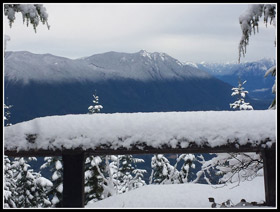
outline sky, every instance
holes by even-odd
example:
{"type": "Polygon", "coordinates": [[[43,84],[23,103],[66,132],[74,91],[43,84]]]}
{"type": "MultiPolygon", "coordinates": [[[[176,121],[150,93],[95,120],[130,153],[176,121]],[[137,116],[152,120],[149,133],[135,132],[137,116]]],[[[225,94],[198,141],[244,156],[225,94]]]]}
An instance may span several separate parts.
{"type": "MultiPolygon", "coordinates": [[[[35,33],[32,25],[27,27],[23,22],[21,14],[16,14],[16,19],[10,29],[6,16],[3,20],[3,32],[11,38],[7,43],[6,51],[28,51],[39,54],[49,53],[58,56],[74,59],[112,51],[131,53],[138,52],[143,49],[149,52],[163,52],[182,62],[238,62],[238,45],[241,38],[241,29],[239,25],[239,17],[247,8],[249,4],[228,4],[200,3],[196,4],[184,3],[117,3],[93,3],[89,4],[83,3],[59,3],[45,3],[48,15],[49,31],[46,25],[40,23],[35,33]]],[[[241,62],[258,60],[264,58],[276,58],[276,49],[274,45],[276,29],[273,25],[264,26],[262,18],[258,33],[251,35],[246,56],[241,58],[241,62]]]]}

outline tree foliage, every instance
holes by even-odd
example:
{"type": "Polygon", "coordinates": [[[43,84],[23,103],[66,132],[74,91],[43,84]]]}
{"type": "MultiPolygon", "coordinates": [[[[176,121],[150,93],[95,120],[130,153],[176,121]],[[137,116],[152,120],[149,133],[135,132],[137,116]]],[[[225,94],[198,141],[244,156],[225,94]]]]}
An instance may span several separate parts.
{"type": "MultiPolygon", "coordinates": [[[[275,21],[276,13],[276,4],[252,4],[250,5],[249,5],[247,10],[242,14],[240,15],[239,20],[242,32],[242,36],[239,43],[239,56],[238,60],[240,63],[240,59],[242,55],[245,56],[246,52],[246,47],[248,46],[249,42],[249,38],[251,35],[253,30],[254,34],[255,34],[256,30],[258,33],[258,28],[260,19],[264,14],[264,23],[267,25],[268,22],[274,26],[276,26],[276,19],[275,21]]],[[[275,43],[276,45],[276,40],[275,43]]]]}
{"type": "Polygon", "coordinates": [[[47,25],[48,29],[50,28],[49,24],[48,23],[48,14],[45,7],[41,4],[4,4],[4,14],[8,19],[11,28],[13,23],[16,18],[16,13],[18,13],[18,12],[22,14],[23,22],[24,24],[26,21],[27,26],[31,23],[33,27],[35,32],[40,22],[47,25]]]}
{"type": "Polygon", "coordinates": [[[103,106],[99,104],[99,96],[96,95],[96,91],[94,95],[93,93],[93,101],[94,105],[90,105],[88,108],[89,114],[99,113],[100,111],[103,107],[103,106]]]}
{"type": "Polygon", "coordinates": [[[58,207],[62,206],[62,202],[63,182],[63,173],[62,158],[60,157],[46,157],[44,158],[45,162],[46,163],[42,164],[40,168],[43,169],[48,168],[52,173],[51,179],[53,184],[53,186],[47,191],[47,195],[50,196],[51,200],[52,207],[58,207]]]}
{"type": "Polygon", "coordinates": [[[51,203],[47,195],[47,191],[53,186],[51,182],[45,178],[41,176],[41,174],[33,171],[27,161],[36,160],[36,158],[27,158],[20,157],[22,158],[16,157],[12,162],[5,156],[5,168],[4,166],[5,173],[4,192],[5,196],[4,197],[5,207],[20,208],[33,208],[50,207],[51,203]]]}
{"type": "MultiPolygon", "coordinates": [[[[248,8],[244,13],[240,15],[239,20],[242,32],[242,35],[240,40],[238,50],[239,48],[239,55],[238,62],[240,62],[240,59],[242,55],[245,57],[246,51],[246,47],[248,46],[249,42],[249,38],[251,35],[252,31],[253,31],[255,35],[256,30],[258,33],[258,27],[260,19],[263,16],[264,23],[267,25],[268,22],[275,27],[276,27],[276,4],[252,4],[248,6],[248,8]]],[[[276,66],[272,66],[265,75],[267,77],[267,73],[272,73],[272,75],[276,77],[276,66]]],[[[269,109],[276,109],[276,98],[274,98],[274,99],[270,106],[269,105],[269,109]]],[[[272,89],[272,92],[276,94],[276,79],[272,89]]],[[[276,47],[276,38],[274,43],[276,47]]]]}

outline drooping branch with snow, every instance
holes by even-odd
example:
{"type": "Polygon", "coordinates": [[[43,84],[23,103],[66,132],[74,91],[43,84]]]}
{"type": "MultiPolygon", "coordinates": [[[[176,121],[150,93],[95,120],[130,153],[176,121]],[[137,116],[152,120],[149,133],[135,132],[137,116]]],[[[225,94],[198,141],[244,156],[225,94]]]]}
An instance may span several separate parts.
{"type": "MultiPolygon", "coordinates": [[[[246,52],[246,48],[249,43],[249,38],[251,35],[253,30],[254,34],[255,34],[256,30],[258,33],[258,28],[260,19],[264,14],[264,22],[267,26],[268,21],[271,25],[276,26],[276,18],[275,20],[276,14],[276,4],[253,4],[248,6],[248,8],[245,12],[240,15],[239,20],[242,32],[242,36],[239,45],[238,50],[239,48],[239,56],[238,60],[240,63],[240,59],[242,55],[245,56],[246,52]]],[[[276,42],[275,40],[275,44],[276,46],[276,42]]]]}
{"type": "Polygon", "coordinates": [[[33,24],[32,25],[36,33],[36,30],[40,22],[47,25],[48,29],[50,28],[49,24],[48,23],[48,14],[45,7],[41,4],[4,4],[4,15],[8,17],[10,28],[14,22],[16,18],[15,14],[19,11],[22,15],[23,19],[23,23],[27,22],[26,23],[28,27],[29,23],[33,24]]]}
{"type": "MultiPolygon", "coordinates": [[[[267,25],[268,22],[275,27],[276,27],[276,4],[253,4],[248,6],[248,8],[244,13],[240,15],[239,20],[242,32],[242,36],[239,45],[238,50],[239,48],[239,56],[238,60],[240,63],[240,59],[242,55],[245,56],[246,52],[246,48],[249,43],[249,37],[250,37],[252,30],[255,34],[256,29],[258,33],[258,24],[263,13],[264,17],[264,23],[267,25]]],[[[276,100],[274,97],[274,99],[270,106],[269,105],[269,109],[275,109],[276,107],[276,100]]],[[[275,65],[268,70],[269,73],[271,72],[269,70],[274,69],[275,74],[272,76],[276,76],[276,67],[275,65]]],[[[274,83],[272,90],[276,95],[276,87],[274,83]]],[[[274,43],[276,47],[276,36],[274,43]]],[[[267,76],[267,74],[264,75],[267,76]]]]}
{"type": "Polygon", "coordinates": [[[251,180],[258,176],[262,176],[263,161],[260,154],[254,153],[217,153],[216,156],[206,161],[202,155],[200,156],[200,160],[198,160],[202,165],[201,170],[197,172],[197,178],[192,182],[196,183],[202,176],[208,184],[213,184],[213,176],[220,176],[219,183],[226,185],[229,183],[238,185],[242,182],[247,180],[251,180]]]}

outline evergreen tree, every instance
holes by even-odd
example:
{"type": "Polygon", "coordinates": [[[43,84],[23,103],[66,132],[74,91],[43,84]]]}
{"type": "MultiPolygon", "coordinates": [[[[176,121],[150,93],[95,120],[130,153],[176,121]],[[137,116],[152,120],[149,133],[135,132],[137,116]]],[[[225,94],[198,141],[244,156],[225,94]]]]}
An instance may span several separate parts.
{"type": "MultiPolygon", "coordinates": [[[[16,182],[14,178],[14,173],[12,165],[12,163],[8,157],[4,155],[4,200],[4,207],[7,208],[15,208],[16,206],[16,204],[15,204],[17,192],[16,191],[16,182]]],[[[10,108],[13,106],[4,104],[4,116],[5,126],[9,126],[13,124],[10,123],[10,117],[11,113],[10,112],[10,108]]]]}
{"type": "Polygon", "coordinates": [[[246,79],[243,83],[239,78],[238,87],[236,87],[232,88],[233,92],[232,92],[231,96],[237,96],[237,101],[233,102],[235,103],[230,104],[230,108],[244,110],[253,110],[253,107],[249,104],[251,103],[246,103],[244,100],[246,95],[248,92],[249,91],[244,91],[244,88],[241,86],[244,85],[246,83],[246,79]]]}
{"type": "Polygon", "coordinates": [[[14,172],[12,167],[12,163],[8,157],[4,155],[4,195],[4,207],[7,208],[16,208],[16,204],[17,198],[16,200],[17,195],[18,195],[16,191],[17,189],[16,185],[16,181],[14,177],[14,172]]]}
{"type": "Polygon", "coordinates": [[[90,114],[101,112],[99,111],[104,108],[103,107],[102,105],[99,105],[99,98],[96,94],[96,90],[94,95],[93,93],[93,101],[94,105],[92,107],[92,105],[88,107],[89,114],[90,114]]]}
{"type": "Polygon", "coordinates": [[[146,162],[142,159],[137,158],[133,158],[133,163],[134,161],[135,168],[132,172],[133,176],[132,183],[131,181],[132,187],[133,189],[138,188],[142,186],[146,185],[146,182],[142,179],[144,179],[144,174],[148,172],[144,169],[140,169],[137,167],[137,163],[141,163],[146,162]]]}
{"type": "Polygon", "coordinates": [[[62,202],[63,182],[63,173],[62,158],[60,157],[45,157],[44,159],[46,162],[40,167],[41,169],[48,168],[49,168],[52,173],[51,179],[52,179],[53,186],[51,187],[47,193],[47,195],[51,197],[51,201],[52,207],[60,207],[62,206],[62,202]]]}
{"type": "Polygon", "coordinates": [[[10,108],[11,110],[12,105],[8,105],[4,104],[4,111],[5,109],[4,116],[5,126],[11,126],[12,125],[10,121],[11,115],[10,108]]]}
{"type": "Polygon", "coordinates": [[[103,194],[104,188],[103,189],[104,181],[102,177],[99,172],[99,171],[103,173],[105,169],[105,165],[104,160],[102,163],[102,157],[96,156],[91,156],[86,158],[85,167],[86,171],[85,172],[85,204],[87,204],[90,200],[96,201],[100,200],[104,198],[103,194]]]}
{"type": "Polygon", "coordinates": [[[112,155],[106,155],[105,158],[105,166],[104,173],[101,173],[100,169],[98,169],[100,174],[103,178],[103,180],[104,184],[102,185],[104,190],[103,194],[104,196],[104,198],[115,195],[118,193],[118,184],[119,186],[118,177],[118,159],[116,156],[112,155]]]}
{"type": "Polygon", "coordinates": [[[123,193],[139,187],[145,185],[145,181],[143,180],[143,176],[146,171],[147,170],[138,169],[137,167],[137,163],[144,162],[143,160],[138,158],[134,158],[133,155],[119,155],[118,157],[117,155],[118,161],[118,191],[119,193],[123,193]]]}
{"type": "MultiPolygon", "coordinates": [[[[42,177],[40,173],[37,173],[33,171],[25,158],[15,158],[12,166],[14,169],[14,177],[16,181],[17,194],[16,207],[20,208],[39,207],[47,207],[51,206],[51,204],[46,193],[48,189],[52,186],[52,183],[45,178],[42,177]]],[[[37,159],[29,157],[27,161],[33,160],[37,159]]]]}
{"type": "Polygon", "coordinates": [[[131,182],[133,178],[132,175],[134,168],[132,164],[133,163],[133,159],[132,155],[119,155],[117,156],[118,160],[118,176],[117,176],[119,184],[118,185],[118,191],[119,193],[123,193],[132,189],[132,187],[131,182]]]}
{"type": "Polygon", "coordinates": [[[195,168],[194,160],[195,162],[195,156],[192,154],[181,154],[177,159],[177,161],[179,161],[183,160],[183,163],[179,172],[178,177],[179,182],[182,183],[190,182],[194,175],[194,172],[191,170],[195,168]]]}
{"type": "MultiPolygon", "coordinates": [[[[104,187],[106,187],[105,178],[104,176],[105,172],[106,165],[105,164],[105,159],[106,158],[97,156],[98,157],[91,156],[86,158],[85,171],[85,191],[86,195],[85,199],[86,203],[91,200],[96,201],[100,200],[104,198],[103,191],[104,193],[104,187]],[[103,163],[102,161],[103,158],[103,163]]],[[[92,106],[92,105],[88,107],[89,114],[99,113],[103,106],[99,104],[99,98],[96,94],[96,90],[94,95],[93,93],[93,100],[94,106],[92,106]]],[[[104,195],[107,196],[107,194],[104,195]]]]}
{"type": "Polygon", "coordinates": [[[176,183],[176,176],[175,178],[173,177],[178,175],[173,173],[177,172],[176,171],[174,167],[169,163],[168,159],[161,154],[157,154],[152,157],[151,162],[152,172],[150,178],[150,184],[154,183],[157,184],[161,184],[176,183]]]}

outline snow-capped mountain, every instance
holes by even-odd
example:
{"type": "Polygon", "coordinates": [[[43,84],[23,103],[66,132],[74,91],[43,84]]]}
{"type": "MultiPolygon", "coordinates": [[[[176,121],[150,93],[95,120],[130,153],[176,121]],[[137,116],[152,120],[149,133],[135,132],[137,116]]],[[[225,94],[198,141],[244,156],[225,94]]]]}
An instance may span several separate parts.
{"type": "Polygon", "coordinates": [[[272,94],[272,87],[276,79],[270,75],[266,77],[263,77],[268,69],[276,65],[276,61],[273,59],[269,59],[265,58],[254,62],[245,62],[239,63],[235,62],[223,63],[205,63],[207,62],[195,63],[188,62],[184,63],[192,66],[204,71],[219,79],[228,83],[233,86],[237,86],[239,77],[242,81],[246,80],[247,81],[244,86],[247,91],[249,91],[249,95],[253,98],[260,99],[267,99],[271,100],[274,98],[274,94],[272,94]]]}
{"type": "Polygon", "coordinates": [[[5,78],[11,81],[22,81],[27,84],[30,80],[43,82],[80,81],[96,81],[114,79],[129,79],[145,81],[162,80],[172,79],[173,80],[177,80],[195,77],[203,77],[208,78],[211,76],[205,72],[189,66],[185,66],[177,60],[164,53],[149,53],[144,50],[139,51],[139,52],[131,54],[127,53],[109,52],[102,54],[98,54],[74,60],[62,57],[58,57],[50,54],[34,54],[25,51],[19,52],[6,52],[5,57],[5,78]]]}
{"type": "MultiPolygon", "coordinates": [[[[195,67],[208,72],[215,76],[220,75],[240,75],[241,77],[249,73],[251,75],[259,75],[264,76],[265,72],[271,67],[275,65],[276,63],[274,59],[264,58],[262,59],[257,61],[251,62],[244,62],[240,63],[236,62],[218,63],[208,63],[204,62],[198,63],[193,63],[195,67]]],[[[193,64],[190,62],[186,62],[186,64],[193,64]]]]}

